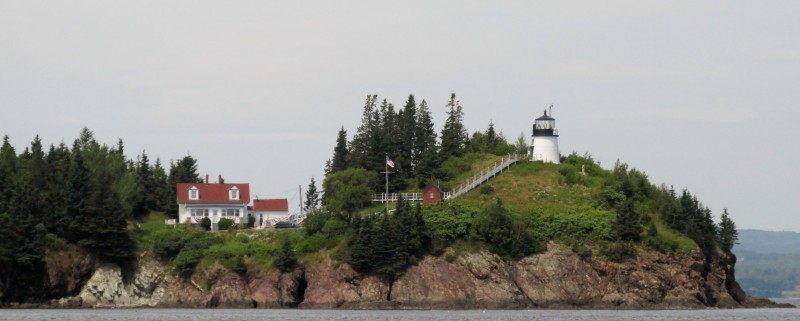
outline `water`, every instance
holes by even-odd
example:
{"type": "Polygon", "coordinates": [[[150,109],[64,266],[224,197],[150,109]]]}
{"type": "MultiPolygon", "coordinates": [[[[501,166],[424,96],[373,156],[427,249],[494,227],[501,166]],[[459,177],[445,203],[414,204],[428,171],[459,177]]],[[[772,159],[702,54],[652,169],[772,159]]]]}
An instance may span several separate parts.
{"type": "Polygon", "coordinates": [[[221,309],[83,309],[73,310],[40,309],[36,310],[0,310],[0,321],[81,321],[85,320],[108,321],[151,321],[160,320],[169,321],[186,320],[209,321],[232,321],[267,320],[284,321],[316,321],[320,320],[341,321],[426,321],[430,320],[445,321],[479,320],[494,321],[502,320],[511,321],[637,321],[643,320],[664,321],[700,320],[709,321],[757,321],[761,320],[778,321],[800,320],[800,309],[746,309],[724,310],[694,310],[622,311],[600,310],[498,310],[484,311],[480,310],[454,311],[401,311],[395,310],[385,311],[313,310],[221,309]]]}

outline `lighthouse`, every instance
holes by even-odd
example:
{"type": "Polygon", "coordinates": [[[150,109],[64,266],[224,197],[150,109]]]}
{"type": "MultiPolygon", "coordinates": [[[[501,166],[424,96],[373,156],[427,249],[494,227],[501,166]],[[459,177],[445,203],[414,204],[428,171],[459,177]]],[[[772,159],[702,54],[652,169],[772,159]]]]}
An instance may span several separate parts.
{"type": "Polygon", "coordinates": [[[533,126],[532,145],[530,148],[530,155],[532,161],[540,161],[558,164],[560,163],[560,155],[558,147],[558,131],[555,127],[555,119],[548,115],[545,109],[544,115],[536,119],[533,126]]]}

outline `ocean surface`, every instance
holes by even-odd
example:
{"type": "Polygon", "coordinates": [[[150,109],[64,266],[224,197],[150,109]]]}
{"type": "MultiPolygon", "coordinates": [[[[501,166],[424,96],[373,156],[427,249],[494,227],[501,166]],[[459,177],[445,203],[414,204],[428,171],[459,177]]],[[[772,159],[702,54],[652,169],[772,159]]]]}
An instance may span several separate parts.
{"type": "Polygon", "coordinates": [[[800,321],[800,309],[790,309],[674,310],[642,311],[582,310],[462,310],[448,311],[444,310],[426,311],[371,310],[367,311],[335,310],[228,309],[77,309],[73,310],[45,309],[18,310],[12,309],[0,309],[0,320],[29,321],[38,320],[57,321],[87,320],[100,321],[132,321],[136,320],[149,321],[153,320],[244,321],[254,320],[307,321],[329,320],[344,321],[398,321],[402,320],[421,321],[436,320],[447,321],[478,320],[495,321],[499,320],[516,321],[606,321],[638,321],[643,320],[666,321],[690,320],[719,321],[757,321],[761,320],[780,321],[800,321]]]}

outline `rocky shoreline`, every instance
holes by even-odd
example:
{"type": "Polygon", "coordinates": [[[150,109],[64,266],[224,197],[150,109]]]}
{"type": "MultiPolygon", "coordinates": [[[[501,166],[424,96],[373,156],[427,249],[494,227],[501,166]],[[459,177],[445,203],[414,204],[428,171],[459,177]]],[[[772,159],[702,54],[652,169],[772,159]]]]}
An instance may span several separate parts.
{"type": "Polygon", "coordinates": [[[692,256],[640,251],[636,259],[618,264],[598,256],[582,258],[563,245],[549,243],[547,252],[525,258],[516,262],[506,262],[486,251],[460,253],[450,248],[443,255],[426,257],[391,283],[369,275],[361,275],[346,264],[329,260],[300,267],[290,273],[251,270],[243,274],[228,271],[220,267],[197,273],[186,279],[174,276],[164,265],[147,257],[141,257],[131,271],[124,271],[116,264],[99,264],[89,256],[66,253],[49,253],[47,260],[49,285],[39,303],[8,304],[10,308],[133,308],[151,307],[172,308],[299,308],[322,309],[681,309],[793,307],[787,304],[777,304],[767,299],[747,297],[734,278],[735,259],[721,254],[708,258],[698,254],[692,256]]]}

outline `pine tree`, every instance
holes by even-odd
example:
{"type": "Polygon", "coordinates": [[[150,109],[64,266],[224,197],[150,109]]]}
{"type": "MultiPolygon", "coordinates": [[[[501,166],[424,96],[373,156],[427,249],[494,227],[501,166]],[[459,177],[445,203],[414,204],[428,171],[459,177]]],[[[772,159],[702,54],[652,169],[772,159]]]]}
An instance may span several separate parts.
{"type": "Polygon", "coordinates": [[[632,241],[637,242],[641,240],[641,234],[643,230],[640,221],[640,216],[636,211],[632,200],[628,199],[617,209],[616,221],[614,225],[614,230],[617,238],[623,241],[632,241]]]}
{"type": "Polygon", "coordinates": [[[500,140],[494,128],[493,122],[490,122],[489,126],[486,132],[486,140],[487,152],[492,153],[496,153],[500,140]]]}
{"type": "Polygon", "coordinates": [[[168,182],[169,180],[168,198],[162,201],[168,206],[164,209],[170,217],[177,218],[178,214],[177,195],[176,187],[178,183],[200,183],[204,181],[197,172],[197,160],[188,154],[170,166],[169,177],[168,182]]]}
{"type": "Polygon", "coordinates": [[[12,186],[12,179],[16,176],[17,170],[17,156],[14,148],[10,143],[9,136],[4,135],[2,147],[0,147],[0,214],[6,211],[10,205],[12,186]]]}
{"type": "Polygon", "coordinates": [[[171,201],[167,201],[170,194],[169,190],[175,188],[170,186],[169,182],[169,178],[164,167],[163,167],[159,158],[157,158],[152,171],[152,180],[154,188],[154,194],[152,200],[152,210],[163,211],[171,201]]]}
{"type": "Polygon", "coordinates": [[[399,168],[403,170],[405,176],[409,176],[418,160],[414,158],[416,154],[415,148],[417,128],[417,108],[414,96],[410,94],[402,110],[398,112],[397,147],[394,161],[399,168]]]}
{"type": "Polygon", "coordinates": [[[370,141],[372,139],[376,126],[374,122],[374,119],[376,111],[377,95],[368,95],[363,108],[361,123],[357,129],[350,146],[349,158],[347,162],[348,165],[354,167],[369,168],[369,162],[372,158],[371,152],[372,153],[370,141]]]}
{"type": "Polygon", "coordinates": [[[732,250],[738,239],[738,232],[735,224],[732,219],[730,219],[727,208],[725,208],[722,213],[720,219],[719,225],[717,231],[717,235],[718,243],[721,249],[727,253],[731,253],[732,250]]]}
{"type": "Polygon", "coordinates": [[[291,272],[297,265],[297,261],[295,257],[291,242],[287,237],[282,244],[281,250],[278,256],[275,261],[275,267],[279,269],[281,272],[286,273],[291,272]]]}
{"type": "Polygon", "coordinates": [[[463,110],[456,98],[456,94],[452,93],[447,105],[448,109],[448,117],[442,130],[442,140],[440,154],[440,160],[445,161],[451,157],[455,157],[463,155],[465,149],[468,136],[463,124],[463,110]]]}
{"type": "Polygon", "coordinates": [[[346,169],[348,166],[348,158],[347,135],[347,131],[342,127],[338,133],[336,144],[332,161],[330,168],[330,172],[340,171],[346,169]]]}
{"type": "Polygon", "coordinates": [[[320,201],[319,196],[314,178],[312,177],[309,184],[305,194],[304,209],[305,212],[310,212],[315,210],[318,206],[320,201]]]}
{"type": "Polygon", "coordinates": [[[148,213],[155,205],[155,186],[153,180],[153,174],[149,163],[149,159],[145,151],[143,151],[136,164],[136,177],[138,194],[136,196],[133,206],[133,212],[134,216],[141,216],[148,213]]]}
{"type": "Polygon", "coordinates": [[[418,180],[420,189],[421,188],[432,182],[438,175],[437,170],[440,165],[440,161],[437,148],[437,135],[435,131],[430,111],[425,100],[420,103],[417,115],[414,150],[415,168],[415,175],[418,180]]]}

